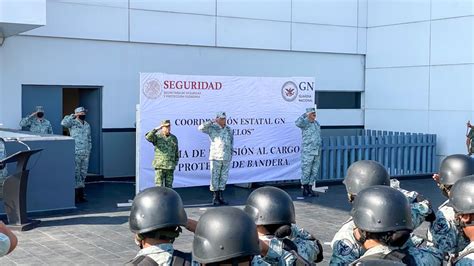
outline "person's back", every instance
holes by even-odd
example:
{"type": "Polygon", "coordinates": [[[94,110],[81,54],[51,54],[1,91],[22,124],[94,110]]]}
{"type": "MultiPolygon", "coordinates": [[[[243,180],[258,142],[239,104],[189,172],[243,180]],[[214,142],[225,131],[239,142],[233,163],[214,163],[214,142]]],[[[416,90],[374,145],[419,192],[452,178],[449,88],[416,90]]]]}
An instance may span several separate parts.
{"type": "Polygon", "coordinates": [[[260,240],[268,247],[268,251],[262,252],[261,256],[262,260],[274,265],[291,265],[292,261],[296,262],[300,258],[311,263],[321,262],[323,258],[322,254],[323,252],[320,242],[311,234],[303,229],[298,228],[296,224],[294,205],[290,196],[284,190],[274,187],[266,186],[257,189],[250,194],[247,200],[244,210],[256,223],[260,240]],[[294,253],[292,257],[291,253],[294,253]]]}
{"type": "MultiPolygon", "coordinates": [[[[436,218],[430,225],[428,229],[428,239],[434,246],[442,251],[446,255],[452,255],[464,249],[469,243],[469,242],[458,229],[455,212],[448,199],[441,205],[436,213],[436,218]]],[[[441,163],[439,173],[433,176],[443,195],[449,199],[451,189],[455,183],[464,177],[474,174],[474,160],[466,155],[460,154],[454,154],[446,157],[441,163]]]]}
{"type": "Polygon", "coordinates": [[[450,258],[449,265],[461,266],[470,265],[474,265],[474,175],[469,175],[458,180],[453,186],[450,192],[450,198],[449,196],[450,203],[455,212],[455,221],[457,222],[459,230],[461,231],[463,235],[470,243],[462,250],[454,254],[450,258]]]}
{"type": "Polygon", "coordinates": [[[239,209],[231,207],[221,207],[208,210],[199,219],[194,235],[192,250],[194,263],[202,265],[221,265],[225,264],[236,265],[251,265],[255,256],[259,255],[260,251],[259,242],[256,226],[252,220],[246,213],[239,209]]]}
{"type": "MultiPolygon", "coordinates": [[[[359,192],[367,188],[378,185],[392,187],[402,193],[408,201],[410,205],[412,221],[415,229],[424,221],[428,221],[434,219],[434,214],[430,207],[430,203],[414,191],[408,191],[400,188],[398,180],[391,179],[385,167],[376,161],[366,160],[362,160],[354,163],[350,166],[343,182],[346,187],[349,202],[352,203],[356,198],[359,192]]],[[[355,227],[352,217],[345,222],[332,239],[331,244],[333,252],[330,262],[331,265],[335,265],[346,264],[361,257],[365,251],[360,242],[356,240],[353,234],[355,227]]],[[[413,234],[404,246],[415,246],[420,240],[413,234]]]]}
{"type": "Polygon", "coordinates": [[[429,248],[403,247],[410,238],[411,233],[414,227],[412,222],[410,206],[403,193],[393,188],[386,186],[372,186],[360,191],[355,199],[351,213],[355,224],[354,235],[356,240],[361,243],[362,247],[366,250],[363,256],[352,262],[352,266],[362,261],[373,259],[385,259],[392,260],[404,263],[408,265],[441,265],[442,255],[440,251],[434,248],[429,248]]]}
{"type": "Polygon", "coordinates": [[[136,196],[132,205],[129,221],[130,230],[135,234],[135,242],[140,248],[138,254],[126,265],[158,265],[162,266],[171,265],[190,265],[192,255],[174,250],[172,242],[181,234],[181,226],[186,226],[188,220],[180,197],[174,190],[164,187],[154,187],[143,190],[136,196]]]}

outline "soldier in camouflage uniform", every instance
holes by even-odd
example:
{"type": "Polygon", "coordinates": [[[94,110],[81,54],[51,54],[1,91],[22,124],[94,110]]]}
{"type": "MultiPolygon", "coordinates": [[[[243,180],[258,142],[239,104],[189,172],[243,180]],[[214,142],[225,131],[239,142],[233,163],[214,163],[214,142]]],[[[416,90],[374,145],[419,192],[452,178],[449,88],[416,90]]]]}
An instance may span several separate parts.
{"type": "Polygon", "coordinates": [[[178,145],[178,141],[175,135],[170,133],[170,120],[164,120],[159,127],[155,128],[146,134],[145,138],[154,145],[155,156],[152,164],[155,170],[155,182],[156,186],[163,186],[167,187],[172,188],[173,180],[173,175],[174,171],[179,159],[178,145]],[[157,133],[160,129],[161,133],[157,133]]]}
{"type": "Polygon", "coordinates": [[[267,186],[256,189],[249,196],[244,211],[251,217],[252,217],[257,225],[257,230],[260,239],[265,245],[267,250],[258,258],[272,265],[293,265],[293,262],[301,260],[311,263],[319,262],[323,260],[323,251],[320,242],[312,235],[303,229],[299,229],[295,223],[295,215],[294,206],[291,197],[283,190],[275,187],[267,186]]]}
{"type": "MultiPolygon", "coordinates": [[[[5,158],[6,157],[6,153],[5,144],[3,140],[1,138],[0,140],[0,160],[5,158]]],[[[3,182],[4,180],[7,176],[7,172],[6,165],[0,165],[0,182],[3,182]]]]}
{"type": "Polygon", "coordinates": [[[311,187],[315,183],[319,171],[321,155],[321,148],[322,142],[320,125],[318,121],[316,121],[316,113],[315,108],[307,108],[305,113],[298,118],[295,123],[302,131],[302,147],[301,162],[302,172],[301,183],[303,187],[303,197],[308,196],[312,197],[316,196],[311,187]]]}
{"type": "Polygon", "coordinates": [[[450,265],[461,266],[474,265],[474,175],[469,175],[471,176],[464,177],[457,181],[453,186],[450,192],[450,202],[455,211],[455,217],[459,229],[470,243],[461,251],[450,258],[450,265]]]}
{"type": "Polygon", "coordinates": [[[41,134],[53,134],[52,127],[50,121],[44,118],[44,110],[42,106],[37,106],[35,112],[34,112],[30,115],[24,118],[20,121],[20,127],[24,127],[29,129],[30,132],[41,134]]]}
{"type": "Polygon", "coordinates": [[[467,135],[466,134],[467,139],[466,140],[468,151],[468,156],[471,156],[474,152],[474,126],[468,120],[467,126],[469,129],[469,131],[467,135]]]}
{"type": "Polygon", "coordinates": [[[232,129],[226,125],[226,112],[218,112],[215,119],[202,124],[197,128],[202,132],[208,134],[211,142],[209,155],[211,175],[210,190],[213,194],[213,205],[227,205],[227,202],[224,201],[223,194],[227,182],[231,160],[232,160],[233,144],[234,141],[232,129]]]}
{"type": "Polygon", "coordinates": [[[215,265],[250,265],[248,264],[268,266],[264,261],[259,261],[255,259],[260,253],[260,249],[256,226],[252,219],[243,211],[237,208],[231,207],[223,207],[219,208],[213,208],[206,211],[200,218],[195,229],[192,250],[193,259],[197,265],[202,265],[206,264],[215,265]]]}
{"type": "MultiPolygon", "coordinates": [[[[455,211],[447,199],[438,209],[436,213],[436,219],[430,226],[428,230],[428,239],[439,249],[443,252],[445,256],[451,256],[464,249],[469,244],[469,240],[459,230],[457,225],[455,211]]],[[[455,154],[446,157],[441,163],[439,174],[435,174],[433,178],[442,191],[443,195],[449,198],[449,195],[452,187],[457,181],[466,176],[474,174],[474,160],[468,156],[460,154],[455,154]]]]}
{"type": "Polygon", "coordinates": [[[190,265],[191,261],[191,254],[178,251],[174,249],[173,243],[179,236],[182,231],[181,227],[188,225],[188,219],[179,194],[170,188],[162,187],[152,187],[144,190],[138,194],[135,198],[130,212],[129,223],[130,230],[135,234],[135,242],[139,246],[140,250],[133,260],[126,265],[158,265],[162,266],[173,265],[190,265]]]}
{"type": "Polygon", "coordinates": [[[85,179],[87,175],[89,163],[89,159],[92,145],[91,142],[91,129],[89,124],[85,120],[87,110],[83,107],[79,107],[75,109],[74,114],[65,116],[61,122],[61,126],[68,128],[70,136],[75,139],[75,172],[76,202],[78,203],[85,202],[86,200],[84,195],[85,179]]]}
{"type": "Polygon", "coordinates": [[[442,259],[442,253],[434,247],[424,248],[419,248],[412,246],[406,247],[405,244],[410,237],[414,227],[412,222],[410,206],[403,193],[391,187],[375,185],[367,188],[361,191],[355,199],[351,213],[355,225],[354,236],[361,244],[365,252],[363,256],[352,262],[351,266],[361,261],[376,259],[388,259],[404,263],[408,265],[441,265],[442,259]]]}
{"type": "MultiPolygon", "coordinates": [[[[411,214],[412,219],[415,229],[425,221],[433,221],[435,217],[431,207],[430,203],[415,191],[408,191],[400,188],[398,180],[394,179],[390,180],[389,175],[383,165],[375,161],[367,160],[362,160],[354,163],[348,168],[346,176],[343,182],[345,184],[348,195],[349,202],[353,202],[360,191],[366,188],[377,185],[391,186],[396,189],[404,195],[410,204],[411,214]]],[[[360,243],[356,239],[354,235],[355,224],[352,218],[346,221],[334,237],[331,243],[333,253],[330,261],[330,265],[346,265],[362,256],[366,251],[360,243]]],[[[422,240],[414,235],[408,240],[405,246],[417,246],[422,240]]]]}

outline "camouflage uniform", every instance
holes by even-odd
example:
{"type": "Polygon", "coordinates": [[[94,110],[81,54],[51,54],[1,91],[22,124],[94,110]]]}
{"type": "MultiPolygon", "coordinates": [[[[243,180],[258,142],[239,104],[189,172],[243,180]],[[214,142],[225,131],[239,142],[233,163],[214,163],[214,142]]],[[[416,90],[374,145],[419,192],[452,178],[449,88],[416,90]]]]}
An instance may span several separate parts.
{"type": "MultiPolygon", "coordinates": [[[[333,250],[333,253],[330,261],[330,265],[341,265],[348,264],[362,256],[365,252],[365,250],[359,242],[354,238],[353,232],[355,225],[351,218],[346,222],[336,234],[331,242],[331,246],[333,250]]],[[[391,186],[402,192],[410,203],[411,213],[414,228],[418,228],[431,212],[428,201],[424,200],[419,202],[416,201],[419,194],[415,191],[408,191],[398,187],[398,181],[394,180],[391,180],[391,186]]],[[[422,240],[413,234],[410,240],[406,242],[406,246],[417,246],[422,240]]]]}
{"type": "MultiPolygon", "coordinates": [[[[5,158],[6,156],[6,152],[4,142],[0,140],[0,160],[5,158]]],[[[2,180],[7,177],[7,170],[5,165],[5,168],[0,170],[0,180],[2,180]]]]}
{"type": "Polygon", "coordinates": [[[320,124],[316,121],[312,122],[309,121],[306,113],[298,118],[295,123],[297,127],[301,128],[302,132],[302,149],[301,164],[302,170],[301,185],[312,185],[316,180],[319,171],[321,154],[321,147],[322,143],[321,134],[320,124]]]}
{"type": "Polygon", "coordinates": [[[283,241],[273,236],[261,236],[259,239],[268,243],[268,251],[265,257],[260,256],[255,256],[252,262],[252,265],[265,265],[280,266],[293,265],[297,258],[290,252],[284,249],[283,248],[283,241]]]}
{"type": "Polygon", "coordinates": [[[89,163],[89,158],[91,150],[91,131],[90,126],[85,120],[83,124],[74,118],[74,114],[70,114],[72,115],[65,116],[61,122],[61,125],[69,129],[70,136],[75,139],[75,172],[76,188],[81,188],[85,187],[84,181],[87,175],[89,163]]]}
{"type": "Polygon", "coordinates": [[[163,134],[157,133],[157,129],[154,129],[146,134],[145,138],[154,145],[155,156],[152,164],[155,170],[155,182],[156,186],[163,186],[171,188],[173,183],[173,173],[179,159],[178,146],[178,141],[175,135],[171,134],[168,137],[163,134]]]}
{"type": "Polygon", "coordinates": [[[456,261],[454,265],[457,266],[470,266],[474,265],[474,242],[471,242],[467,247],[458,254],[458,257],[461,257],[460,259],[456,261]],[[466,253],[470,253],[466,255],[465,255],[466,253]]]}
{"type": "Polygon", "coordinates": [[[439,207],[436,213],[436,219],[430,226],[428,230],[428,239],[433,243],[435,247],[439,249],[445,254],[454,254],[462,250],[469,244],[469,240],[465,238],[463,232],[459,231],[456,225],[455,216],[455,212],[453,208],[446,205],[450,202],[447,200],[439,207]]]}
{"type": "Polygon", "coordinates": [[[224,191],[228,177],[230,163],[232,159],[233,143],[234,142],[232,129],[227,125],[223,128],[209,120],[198,127],[201,132],[208,134],[211,142],[209,160],[210,160],[211,176],[210,191],[224,191]]]}
{"type": "Polygon", "coordinates": [[[47,119],[41,118],[37,118],[36,115],[31,115],[24,118],[20,121],[20,126],[23,127],[28,127],[30,132],[36,133],[39,134],[53,134],[51,123],[47,119]]]}
{"type": "Polygon", "coordinates": [[[470,141],[469,150],[469,155],[474,154],[474,128],[472,127],[471,126],[468,134],[467,137],[470,141]]]}
{"type": "MultiPolygon", "coordinates": [[[[441,265],[442,260],[442,256],[440,252],[436,249],[432,248],[422,248],[408,247],[408,253],[412,256],[415,261],[416,265],[430,266],[435,265],[441,265]]],[[[382,245],[378,245],[366,251],[364,255],[360,259],[353,261],[351,265],[353,265],[361,260],[363,260],[378,254],[387,254],[396,249],[396,248],[386,246],[382,245]]]]}
{"type": "Polygon", "coordinates": [[[134,259],[140,256],[146,256],[152,259],[160,266],[166,266],[171,265],[174,249],[172,244],[171,243],[168,243],[164,244],[160,244],[151,246],[140,250],[134,259]]]}
{"type": "MultiPolygon", "coordinates": [[[[255,264],[264,265],[292,265],[298,258],[290,252],[283,249],[283,243],[281,239],[276,238],[273,236],[264,236],[259,238],[264,241],[268,241],[269,250],[265,257],[257,256],[254,260],[255,264]],[[265,262],[268,264],[263,264],[265,262]]],[[[297,252],[301,257],[310,262],[313,262],[317,260],[317,256],[323,252],[317,244],[317,240],[310,233],[303,229],[298,228],[298,226],[292,223],[291,228],[291,233],[288,237],[297,247],[297,252]]]]}
{"type": "Polygon", "coordinates": [[[295,244],[298,248],[298,254],[305,259],[310,262],[316,261],[319,254],[323,255],[322,254],[323,250],[320,250],[320,246],[317,245],[318,241],[308,232],[302,228],[298,228],[298,226],[292,223],[291,229],[292,233],[289,237],[295,244]]]}

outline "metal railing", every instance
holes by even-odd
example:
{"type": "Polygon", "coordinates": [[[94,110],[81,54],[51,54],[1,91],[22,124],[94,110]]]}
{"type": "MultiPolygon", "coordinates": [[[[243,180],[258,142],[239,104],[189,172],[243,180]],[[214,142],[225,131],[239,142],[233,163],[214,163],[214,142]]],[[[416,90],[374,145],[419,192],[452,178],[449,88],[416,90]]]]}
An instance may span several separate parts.
{"type": "Polygon", "coordinates": [[[377,161],[384,165],[391,176],[421,175],[434,173],[437,169],[435,151],[436,153],[436,134],[431,134],[409,133],[374,130],[361,130],[356,135],[348,136],[335,136],[323,137],[323,141],[320,172],[318,180],[342,180],[346,173],[348,167],[354,162],[360,160],[372,160],[377,161]]]}

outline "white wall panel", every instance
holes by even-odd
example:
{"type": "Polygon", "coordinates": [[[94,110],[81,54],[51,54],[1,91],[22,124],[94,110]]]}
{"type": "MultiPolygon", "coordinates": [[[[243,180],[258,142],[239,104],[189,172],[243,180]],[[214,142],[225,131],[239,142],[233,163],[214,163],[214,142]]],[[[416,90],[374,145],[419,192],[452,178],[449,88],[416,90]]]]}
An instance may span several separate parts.
{"type": "Polygon", "coordinates": [[[71,3],[75,4],[92,5],[104,6],[111,7],[128,8],[128,0],[47,0],[53,2],[71,3]]]}
{"type": "Polygon", "coordinates": [[[116,42],[112,45],[108,42],[84,40],[20,36],[12,37],[2,46],[3,60],[10,67],[2,69],[3,78],[2,89],[8,91],[8,100],[0,98],[1,111],[8,110],[8,117],[0,113],[0,119],[9,127],[17,127],[21,114],[21,84],[56,85],[86,85],[103,86],[103,128],[132,128],[135,120],[135,106],[138,102],[139,72],[163,72],[181,74],[210,75],[265,76],[305,76],[316,77],[316,90],[363,90],[363,55],[347,55],[281,51],[221,48],[165,45],[116,42]],[[34,52],[30,48],[35,47],[34,52]]]}
{"type": "Polygon", "coordinates": [[[318,109],[318,120],[322,126],[359,126],[364,125],[364,114],[363,110],[357,109],[318,109]]]}
{"type": "MultiPolygon", "coordinates": [[[[460,18],[432,21],[431,32],[431,64],[435,65],[438,64],[449,64],[470,63],[474,63],[474,16],[460,18]]],[[[428,50],[428,47],[424,49],[428,50]]]]}
{"type": "Polygon", "coordinates": [[[209,15],[216,15],[216,0],[130,0],[130,8],[135,9],[173,12],[184,13],[202,14],[209,15]]]}
{"type": "Polygon", "coordinates": [[[358,28],[357,35],[358,35],[357,40],[357,53],[360,54],[366,54],[367,52],[367,29],[365,28],[358,28]]]}
{"type": "Polygon", "coordinates": [[[280,22],[245,19],[218,17],[217,20],[217,45],[227,47],[255,48],[264,49],[271,49],[290,50],[290,22],[280,22]]]}
{"type": "Polygon", "coordinates": [[[368,0],[368,26],[370,27],[383,25],[387,25],[411,22],[430,20],[430,0],[368,0]]]}
{"type": "Polygon", "coordinates": [[[448,18],[453,17],[472,15],[474,15],[474,1],[470,0],[432,0],[432,19],[448,18]]]}
{"type": "Polygon", "coordinates": [[[417,110],[428,110],[429,90],[429,67],[411,67],[407,68],[366,69],[366,77],[365,104],[367,108],[386,109],[417,110]]]}
{"type": "Polygon", "coordinates": [[[429,126],[429,116],[428,111],[397,110],[381,109],[365,109],[365,125],[366,129],[384,130],[393,131],[405,132],[424,133],[428,132],[429,126]]]}
{"type": "Polygon", "coordinates": [[[292,36],[292,50],[341,53],[357,53],[357,28],[351,27],[346,27],[332,26],[308,24],[293,23],[292,36]]]}
{"type": "Polygon", "coordinates": [[[367,68],[380,67],[406,66],[427,65],[429,64],[430,22],[423,22],[421,23],[413,23],[386,27],[368,28],[367,37],[367,68]]]}
{"type": "Polygon", "coordinates": [[[438,135],[437,142],[438,149],[437,154],[446,156],[446,155],[458,153],[467,154],[467,149],[465,144],[466,122],[471,118],[470,116],[471,112],[441,111],[430,111],[430,133],[436,134],[438,135]]]}
{"type": "Polygon", "coordinates": [[[358,0],[358,27],[366,27],[368,26],[367,22],[368,18],[368,0],[358,0]]]}
{"type": "Polygon", "coordinates": [[[469,65],[458,65],[436,66],[431,67],[430,84],[430,110],[452,110],[463,111],[472,110],[473,97],[474,91],[474,64],[469,65]]]}
{"type": "Polygon", "coordinates": [[[61,37],[93,39],[114,40],[124,41],[128,40],[128,10],[119,8],[95,6],[91,5],[82,5],[53,2],[47,2],[47,21],[46,25],[23,34],[29,35],[50,36],[61,37]]]}
{"type": "Polygon", "coordinates": [[[39,25],[44,25],[46,21],[46,0],[23,0],[19,1],[5,0],[0,0],[0,23],[30,24],[39,25]]]}
{"type": "Polygon", "coordinates": [[[210,16],[162,12],[135,10],[130,10],[130,40],[134,42],[166,43],[173,44],[202,45],[215,46],[215,17],[210,16]]]}
{"type": "Polygon", "coordinates": [[[262,0],[258,1],[250,0],[217,0],[217,16],[225,16],[245,18],[265,19],[269,20],[284,21],[291,21],[291,0],[262,0]]]}
{"type": "Polygon", "coordinates": [[[347,0],[293,0],[292,5],[293,15],[292,13],[293,22],[299,22],[321,24],[336,25],[357,26],[358,22],[357,11],[358,7],[357,2],[359,1],[347,0]]]}

